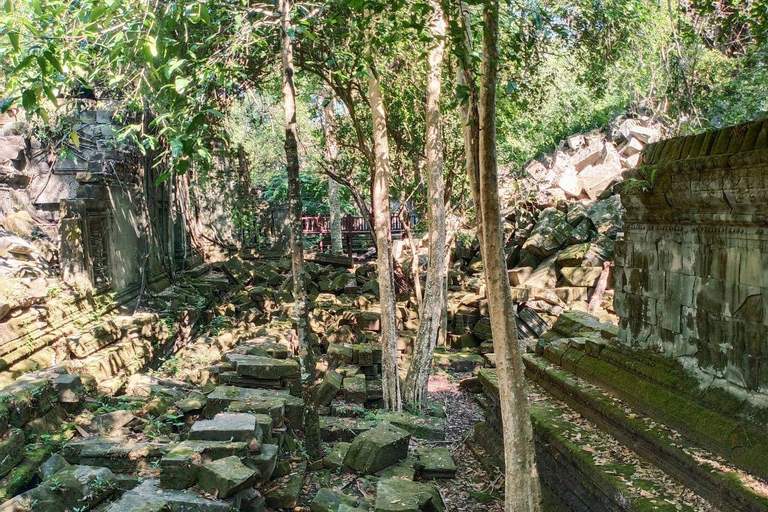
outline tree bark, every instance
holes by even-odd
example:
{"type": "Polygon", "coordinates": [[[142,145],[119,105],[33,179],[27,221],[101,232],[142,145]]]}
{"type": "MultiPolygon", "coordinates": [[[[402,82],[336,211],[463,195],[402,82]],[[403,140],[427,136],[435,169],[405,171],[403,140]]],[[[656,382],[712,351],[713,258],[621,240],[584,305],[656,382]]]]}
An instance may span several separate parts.
{"type": "Polygon", "coordinates": [[[383,399],[388,410],[400,411],[402,407],[397,362],[396,297],[393,262],[392,258],[391,217],[389,183],[390,170],[388,137],[386,123],[386,114],[379,79],[373,67],[369,70],[368,93],[372,116],[375,163],[372,196],[372,205],[376,245],[381,317],[382,375],[383,399]]]}
{"type": "MultiPolygon", "coordinates": [[[[326,153],[330,166],[334,167],[338,152],[338,145],[336,136],[335,125],[334,97],[333,92],[330,86],[324,86],[324,96],[327,103],[324,108],[323,115],[323,125],[326,147],[326,153]]],[[[339,189],[339,183],[331,177],[328,177],[330,220],[331,250],[333,254],[343,254],[341,230],[341,215],[339,189]]]]}
{"type": "MultiPolygon", "coordinates": [[[[304,263],[302,230],[302,205],[299,173],[300,169],[298,153],[298,135],[296,119],[296,110],[292,40],[290,36],[292,0],[280,0],[282,37],[282,62],[283,74],[282,89],[284,104],[285,138],[285,148],[287,165],[291,260],[293,280],[293,291],[295,303],[294,319],[298,341],[302,377],[307,387],[314,385],[315,367],[308,317],[307,292],[304,279],[304,263]]],[[[318,459],[321,455],[320,438],[316,418],[317,412],[311,393],[307,392],[305,425],[306,447],[311,459],[318,459]]]]}
{"type": "Polygon", "coordinates": [[[479,107],[479,190],[483,237],[481,245],[484,259],[490,318],[498,378],[505,454],[505,512],[535,512],[540,510],[540,489],[534,454],[533,435],[525,386],[524,368],[517,339],[515,310],[508,279],[501,221],[496,154],[496,87],[497,83],[499,0],[487,0],[484,6],[484,26],[482,72],[479,107]]]}
{"type": "MultiPolygon", "coordinates": [[[[429,228],[429,257],[424,299],[414,353],[405,382],[405,400],[415,407],[422,407],[427,396],[427,386],[433,357],[441,322],[444,293],[446,226],[443,168],[443,144],[441,134],[440,105],[442,60],[444,53],[446,26],[441,6],[437,0],[430,0],[433,11],[428,28],[435,41],[428,54],[429,70],[427,80],[426,103],[426,161],[429,228]]],[[[419,256],[414,254],[415,260],[419,256]]]]}

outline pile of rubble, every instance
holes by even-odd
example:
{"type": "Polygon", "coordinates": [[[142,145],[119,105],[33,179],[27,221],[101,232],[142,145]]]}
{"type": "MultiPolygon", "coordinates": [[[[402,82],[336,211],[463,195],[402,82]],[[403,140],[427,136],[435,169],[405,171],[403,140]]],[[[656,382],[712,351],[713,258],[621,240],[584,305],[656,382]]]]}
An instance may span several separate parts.
{"type": "MultiPolygon", "coordinates": [[[[615,320],[612,290],[607,289],[615,242],[622,233],[622,206],[616,185],[622,181],[622,171],[639,165],[643,146],[659,138],[659,129],[644,120],[619,118],[614,124],[610,134],[599,131],[571,136],[552,155],[530,162],[525,168],[523,178],[510,175],[500,178],[502,204],[505,208],[506,255],[513,297],[518,304],[518,325],[522,338],[538,338],[563,311],[574,309],[593,312],[605,320],[615,320]]],[[[451,344],[456,348],[479,347],[484,354],[492,351],[487,304],[483,298],[482,264],[477,247],[458,244],[454,254],[454,265],[450,273],[448,322],[451,344]]]]}

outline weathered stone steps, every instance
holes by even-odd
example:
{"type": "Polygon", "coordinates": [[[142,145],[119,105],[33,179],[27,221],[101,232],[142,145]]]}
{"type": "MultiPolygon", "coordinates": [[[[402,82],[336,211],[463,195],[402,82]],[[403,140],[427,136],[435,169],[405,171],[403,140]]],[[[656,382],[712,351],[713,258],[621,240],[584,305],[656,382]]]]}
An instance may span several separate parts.
{"type": "Polygon", "coordinates": [[[714,510],[702,499],[675,482],[664,473],[622,446],[617,440],[608,437],[595,426],[584,420],[566,406],[542,394],[533,396],[532,413],[539,469],[550,488],[567,510],[604,511],[653,511],[662,512],[683,511],[688,512],[714,510]]]}
{"type": "Polygon", "coordinates": [[[590,341],[586,340],[586,346],[582,346],[581,342],[566,339],[550,343],[544,350],[544,356],[548,361],[577,376],[608,390],[623,400],[636,411],[645,415],[680,432],[684,439],[695,446],[700,446],[722,457],[743,470],[763,479],[768,479],[768,437],[763,430],[734,416],[725,414],[691,400],[683,393],[658,384],[628,371],[603,357],[603,353],[617,355],[607,347],[600,351],[590,349],[590,341]]]}
{"type": "Polygon", "coordinates": [[[539,469],[543,481],[567,510],[581,510],[593,512],[621,511],[632,512],[650,511],[671,512],[715,511],[705,500],[676,482],[665,473],[624,446],[619,441],[603,432],[594,424],[584,418],[565,404],[549,396],[543,389],[531,386],[529,395],[539,469]]]}
{"type": "Polygon", "coordinates": [[[635,414],[629,406],[597,386],[583,380],[537,356],[528,353],[524,358],[527,375],[551,395],[565,402],[575,410],[620,441],[624,445],[683,483],[698,494],[726,510],[753,512],[768,510],[768,494],[746,474],[727,464],[703,449],[681,444],[681,436],[675,431],[648,418],[635,414]]]}

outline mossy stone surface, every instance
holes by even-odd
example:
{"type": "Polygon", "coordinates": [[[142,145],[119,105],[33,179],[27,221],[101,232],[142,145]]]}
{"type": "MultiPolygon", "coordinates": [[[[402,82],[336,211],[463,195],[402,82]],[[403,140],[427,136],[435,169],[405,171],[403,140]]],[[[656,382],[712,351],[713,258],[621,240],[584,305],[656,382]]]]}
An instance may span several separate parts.
{"type": "Polygon", "coordinates": [[[408,453],[408,446],[411,435],[406,431],[389,424],[383,424],[357,436],[352,443],[344,459],[344,465],[358,472],[366,474],[372,474],[390,466],[400,460],[404,459],[408,453]]]}
{"type": "Polygon", "coordinates": [[[438,489],[435,485],[413,482],[396,478],[382,479],[377,486],[377,494],[375,504],[375,512],[444,512],[445,506],[438,489]]]}

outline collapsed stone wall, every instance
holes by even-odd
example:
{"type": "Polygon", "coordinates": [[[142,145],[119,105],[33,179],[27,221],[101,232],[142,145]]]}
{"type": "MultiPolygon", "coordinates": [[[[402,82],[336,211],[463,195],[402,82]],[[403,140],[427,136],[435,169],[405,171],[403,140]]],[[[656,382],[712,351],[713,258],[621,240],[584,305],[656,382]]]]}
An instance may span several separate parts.
{"type": "Polygon", "coordinates": [[[614,306],[621,319],[620,340],[624,343],[655,350],[689,365],[711,383],[721,384],[733,391],[768,393],[768,146],[768,121],[757,121],[697,135],[673,138],[649,145],[645,150],[642,167],[624,174],[634,186],[625,187],[621,197],[625,209],[624,240],[616,243],[614,280],[615,292],[614,306]]]}

